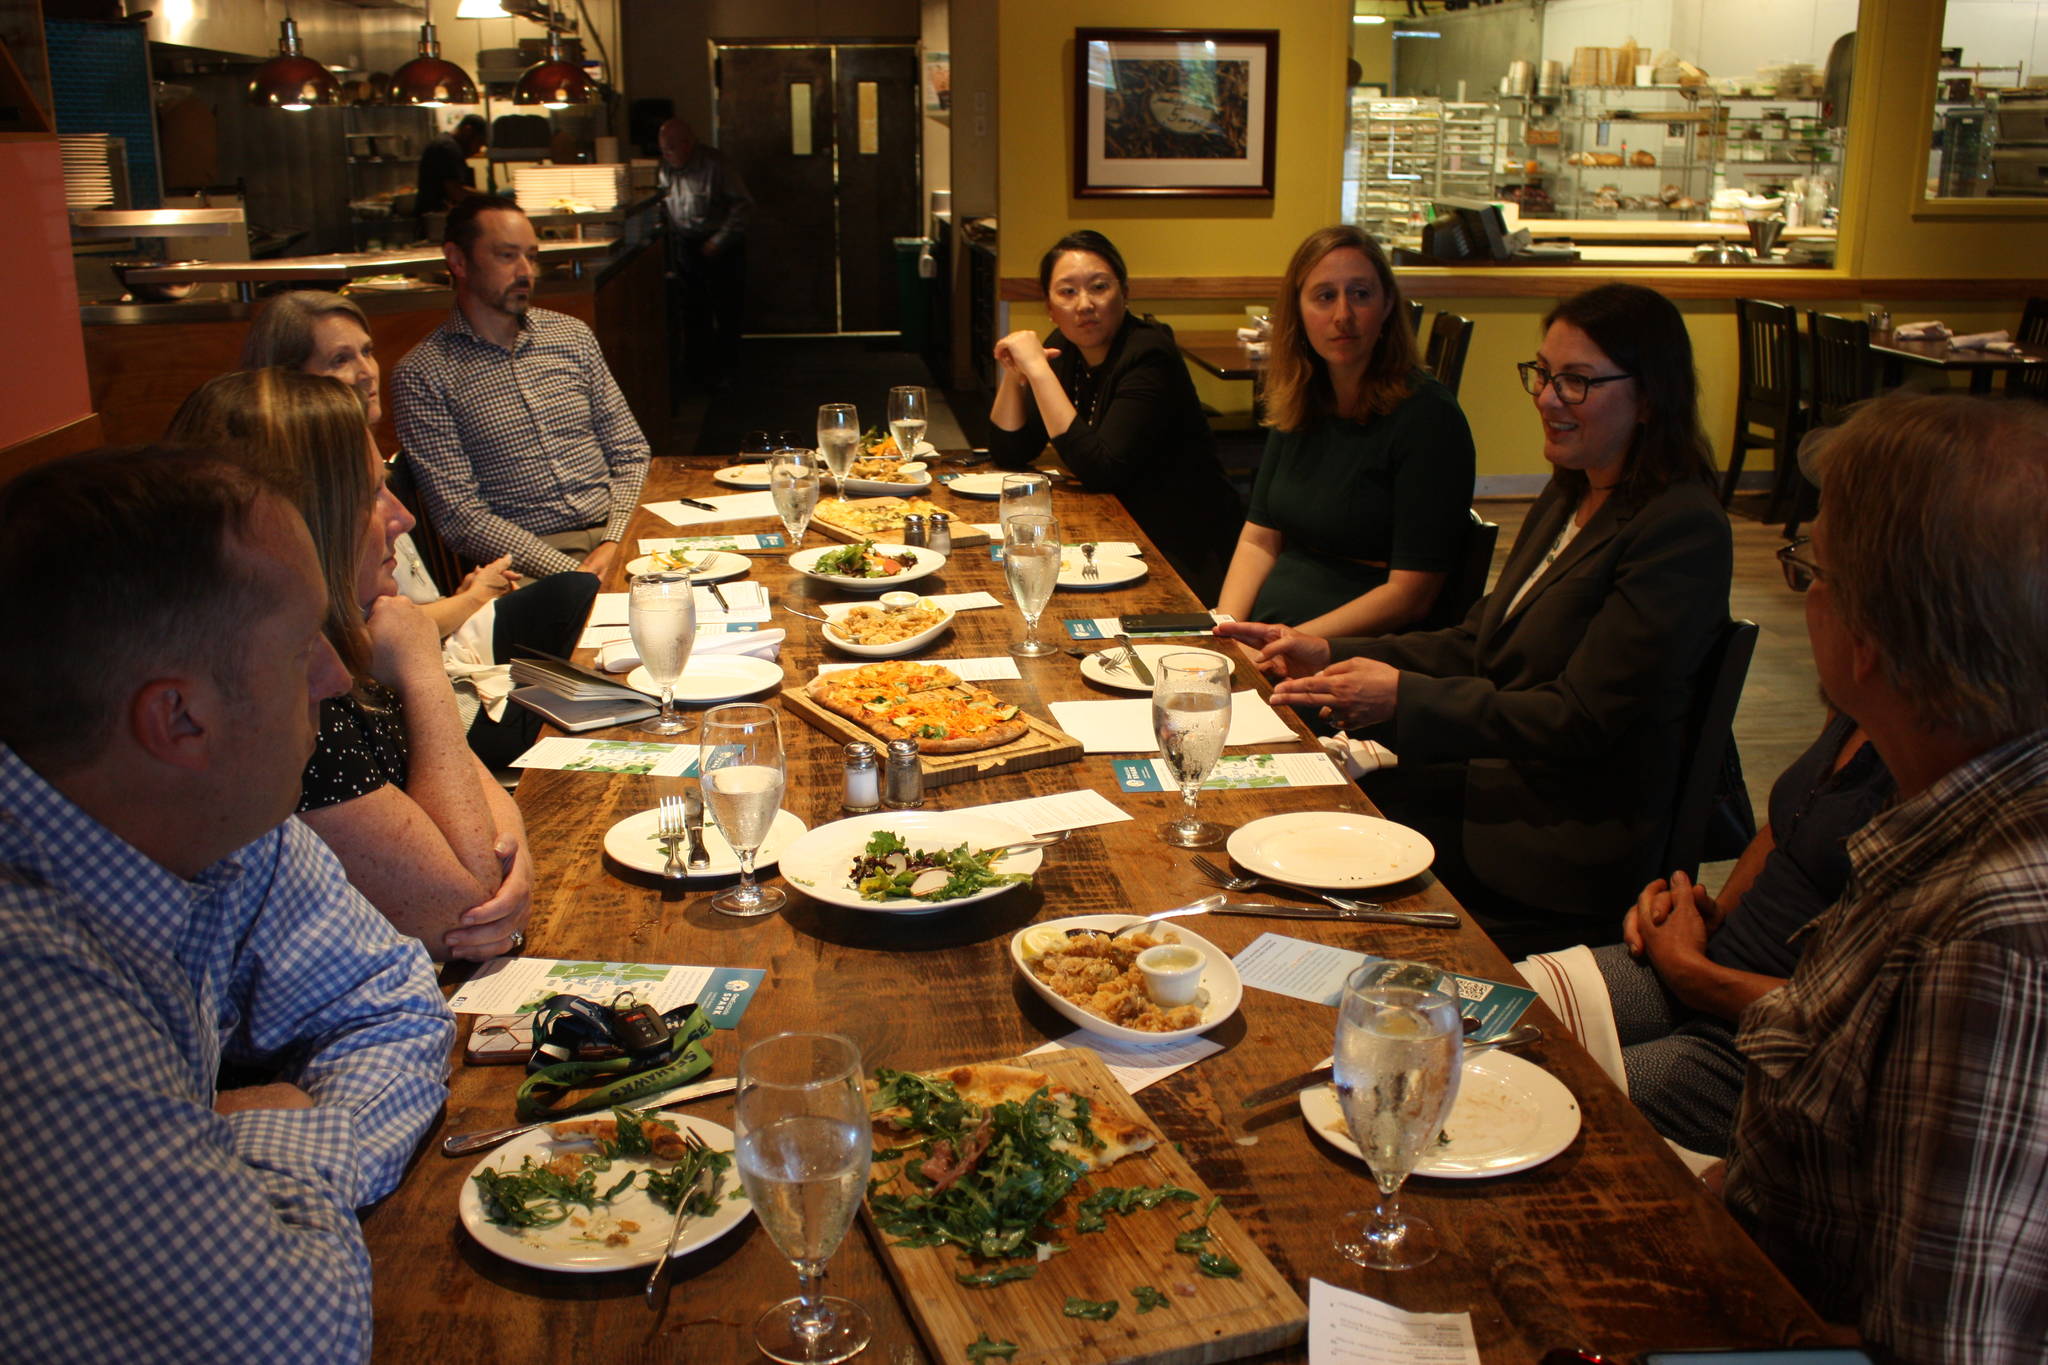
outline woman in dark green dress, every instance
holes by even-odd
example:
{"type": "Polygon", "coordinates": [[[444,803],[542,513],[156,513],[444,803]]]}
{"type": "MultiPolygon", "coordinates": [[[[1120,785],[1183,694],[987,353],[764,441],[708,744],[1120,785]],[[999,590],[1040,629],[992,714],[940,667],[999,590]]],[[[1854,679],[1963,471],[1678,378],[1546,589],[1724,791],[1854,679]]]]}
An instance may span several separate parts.
{"type": "Polygon", "coordinates": [[[1468,424],[1450,392],[1419,368],[1406,308],[1386,258],[1374,240],[1354,227],[1338,226],[1313,233],[1293,255],[1276,304],[1265,381],[1266,421],[1272,429],[1218,607],[1240,619],[1285,624],[1325,637],[1368,635],[1405,630],[1423,621],[1463,552],[1474,477],[1474,451],[1468,424]]]}

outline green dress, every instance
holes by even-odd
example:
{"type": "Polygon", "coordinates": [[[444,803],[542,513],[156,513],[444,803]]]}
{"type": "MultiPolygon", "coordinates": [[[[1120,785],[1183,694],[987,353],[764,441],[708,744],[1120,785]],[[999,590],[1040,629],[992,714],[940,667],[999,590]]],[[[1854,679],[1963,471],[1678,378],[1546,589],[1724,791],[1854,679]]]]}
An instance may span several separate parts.
{"type": "Polygon", "coordinates": [[[1272,431],[1256,476],[1248,521],[1281,532],[1284,547],[1255,599],[1252,620],[1299,625],[1385,583],[1392,569],[1451,573],[1462,555],[1474,482],[1474,447],[1468,424],[1451,391],[1418,370],[1409,396],[1392,412],[1360,423],[1329,416],[1297,432],[1272,431]]]}

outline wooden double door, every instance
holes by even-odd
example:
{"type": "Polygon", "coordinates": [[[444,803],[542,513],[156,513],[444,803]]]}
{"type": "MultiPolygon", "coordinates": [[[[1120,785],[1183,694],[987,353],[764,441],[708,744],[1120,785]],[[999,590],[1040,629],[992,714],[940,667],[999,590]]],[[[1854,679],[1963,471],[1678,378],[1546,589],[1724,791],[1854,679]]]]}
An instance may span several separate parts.
{"type": "Polygon", "coordinates": [[[772,334],[870,333],[899,331],[894,238],[917,236],[922,231],[918,62],[911,44],[833,43],[807,44],[719,43],[716,52],[716,143],[746,181],[756,203],[748,238],[747,325],[750,332],[772,334]]]}

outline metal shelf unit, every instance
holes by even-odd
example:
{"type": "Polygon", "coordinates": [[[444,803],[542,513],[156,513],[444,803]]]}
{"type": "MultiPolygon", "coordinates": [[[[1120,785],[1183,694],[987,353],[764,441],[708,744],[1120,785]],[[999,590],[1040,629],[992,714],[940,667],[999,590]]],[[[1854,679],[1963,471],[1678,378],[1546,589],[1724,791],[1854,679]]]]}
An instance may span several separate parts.
{"type": "Polygon", "coordinates": [[[1496,117],[1490,103],[1447,102],[1433,97],[1376,97],[1353,95],[1348,161],[1355,161],[1356,176],[1344,219],[1365,228],[1383,241],[1414,245],[1429,215],[1431,202],[1442,197],[1492,198],[1496,157],[1496,117]]]}
{"type": "Polygon", "coordinates": [[[1705,220],[1711,196],[1711,176],[1725,112],[1715,91],[1704,87],[1654,86],[1646,87],[1571,87],[1559,119],[1562,134],[1559,209],[1568,218],[1612,217],[1657,220],[1705,220]],[[1695,204],[1690,210],[1675,210],[1655,203],[1664,185],[1674,185],[1695,204]],[[1593,155],[1619,155],[1621,165],[1588,165],[1572,160],[1593,155]],[[1602,196],[1600,187],[1616,186],[1617,196],[1602,196]],[[1647,152],[1653,164],[1637,165],[1636,159],[1647,152]]]}

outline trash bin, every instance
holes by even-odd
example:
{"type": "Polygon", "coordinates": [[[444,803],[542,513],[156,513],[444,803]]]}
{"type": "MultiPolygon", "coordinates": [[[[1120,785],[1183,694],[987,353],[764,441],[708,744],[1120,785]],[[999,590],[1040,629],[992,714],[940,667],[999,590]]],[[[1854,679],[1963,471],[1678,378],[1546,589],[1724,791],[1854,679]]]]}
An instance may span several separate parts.
{"type": "Polygon", "coordinates": [[[898,349],[921,353],[926,349],[929,336],[932,281],[924,275],[921,263],[929,259],[933,241],[924,237],[898,237],[893,239],[896,269],[900,340],[898,349]]]}

